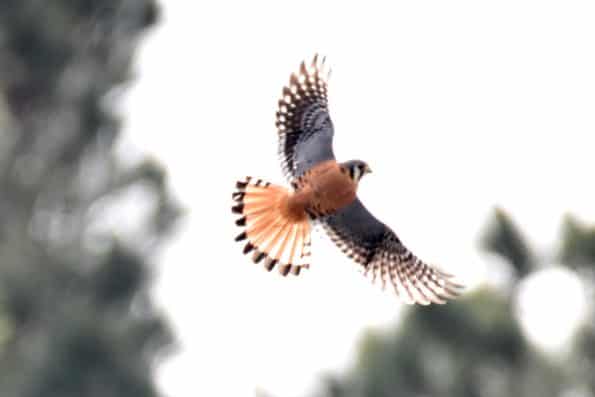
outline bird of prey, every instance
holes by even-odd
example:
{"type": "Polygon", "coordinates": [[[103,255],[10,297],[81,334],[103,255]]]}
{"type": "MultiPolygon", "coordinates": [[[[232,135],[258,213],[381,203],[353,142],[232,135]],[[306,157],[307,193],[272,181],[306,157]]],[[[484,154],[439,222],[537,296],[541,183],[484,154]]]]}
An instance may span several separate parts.
{"type": "Polygon", "coordinates": [[[236,189],[232,196],[234,203],[232,211],[240,216],[235,222],[242,230],[235,241],[247,240],[243,249],[244,255],[253,252],[252,259],[255,263],[263,262],[266,269],[271,271],[276,265],[282,275],[298,275],[301,270],[309,267],[311,225],[315,222],[320,223],[336,245],[353,260],[361,265],[364,273],[384,286],[389,285],[405,303],[440,304],[460,294],[462,286],[452,281],[452,276],[422,261],[406,248],[394,232],[370,213],[356,196],[359,181],[372,170],[365,161],[355,160],[339,163],[335,158],[332,145],[334,130],[328,111],[327,87],[330,71],[325,64],[325,59],[316,55],[310,63],[302,62],[297,73],[291,74],[288,85],[283,88],[276,115],[281,165],[292,189],[249,177],[236,183],[236,189]]]}

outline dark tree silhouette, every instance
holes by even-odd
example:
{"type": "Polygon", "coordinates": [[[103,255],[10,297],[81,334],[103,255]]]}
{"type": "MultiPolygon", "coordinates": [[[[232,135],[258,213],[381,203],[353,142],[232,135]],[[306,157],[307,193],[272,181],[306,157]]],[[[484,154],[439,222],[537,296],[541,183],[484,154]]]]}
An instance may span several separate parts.
{"type": "Polygon", "coordinates": [[[494,210],[491,223],[486,229],[481,239],[481,247],[485,250],[503,256],[513,266],[520,277],[528,275],[531,271],[535,269],[535,258],[524,238],[522,234],[511,218],[502,209],[498,208],[494,210]]]}
{"type": "Polygon", "coordinates": [[[158,9],[152,0],[3,0],[0,7],[0,391],[6,397],[157,396],[152,375],[156,362],[171,344],[172,337],[165,322],[153,306],[148,291],[151,274],[148,257],[168,233],[179,213],[177,205],[167,192],[164,169],[150,159],[130,166],[115,154],[114,148],[121,125],[114,112],[114,103],[130,77],[130,67],[137,43],[144,30],[156,22],[158,9]],[[124,211],[120,205],[132,201],[134,211],[124,211]]]}

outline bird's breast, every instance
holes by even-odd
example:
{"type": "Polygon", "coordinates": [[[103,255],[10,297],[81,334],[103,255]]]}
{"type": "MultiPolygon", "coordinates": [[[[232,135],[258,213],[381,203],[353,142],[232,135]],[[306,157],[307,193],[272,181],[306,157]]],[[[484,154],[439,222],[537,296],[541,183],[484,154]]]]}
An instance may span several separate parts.
{"type": "Polygon", "coordinates": [[[328,215],[349,204],[355,199],[357,186],[347,173],[341,171],[340,167],[334,160],[322,163],[309,170],[303,179],[301,184],[303,191],[308,191],[308,201],[306,208],[309,212],[319,216],[328,215]]]}

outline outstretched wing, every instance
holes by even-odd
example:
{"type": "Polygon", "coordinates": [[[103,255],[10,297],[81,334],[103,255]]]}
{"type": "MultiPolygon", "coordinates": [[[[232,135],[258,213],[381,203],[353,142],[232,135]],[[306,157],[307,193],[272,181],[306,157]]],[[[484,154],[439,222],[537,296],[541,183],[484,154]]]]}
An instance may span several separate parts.
{"type": "Polygon", "coordinates": [[[444,304],[448,298],[453,298],[460,294],[462,286],[450,280],[452,276],[438,270],[420,260],[407,249],[392,230],[374,217],[356,197],[353,203],[343,208],[336,213],[322,219],[323,226],[335,244],[346,254],[364,267],[364,274],[371,276],[373,281],[379,279],[382,283],[383,289],[390,282],[396,294],[402,298],[407,303],[415,303],[426,304],[435,303],[444,304]]]}
{"type": "Polygon", "coordinates": [[[283,172],[290,182],[296,179],[313,166],[321,162],[335,159],[332,148],[333,126],[328,112],[327,97],[327,84],[329,73],[325,68],[324,59],[320,60],[317,54],[309,66],[302,62],[298,73],[291,75],[289,85],[283,88],[282,98],[278,101],[278,110],[276,114],[276,122],[279,138],[279,155],[283,172]]]}

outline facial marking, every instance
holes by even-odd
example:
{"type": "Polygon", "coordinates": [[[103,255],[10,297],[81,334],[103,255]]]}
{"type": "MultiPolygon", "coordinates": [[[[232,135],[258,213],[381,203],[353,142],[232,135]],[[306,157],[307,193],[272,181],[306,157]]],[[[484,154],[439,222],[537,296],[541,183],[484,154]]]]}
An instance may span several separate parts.
{"type": "Polygon", "coordinates": [[[351,168],[352,172],[352,177],[354,181],[359,181],[361,177],[361,170],[359,166],[354,166],[351,168]]]}

